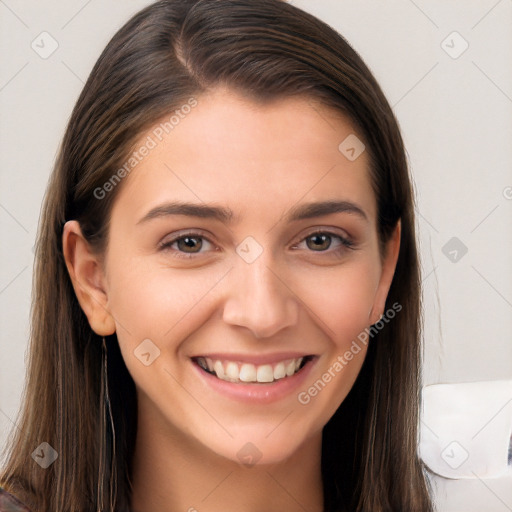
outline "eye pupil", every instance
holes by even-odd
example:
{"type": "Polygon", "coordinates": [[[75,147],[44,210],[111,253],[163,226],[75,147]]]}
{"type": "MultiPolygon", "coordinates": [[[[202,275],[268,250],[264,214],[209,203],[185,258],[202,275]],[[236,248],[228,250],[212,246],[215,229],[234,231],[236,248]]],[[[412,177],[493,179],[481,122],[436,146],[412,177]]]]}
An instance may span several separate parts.
{"type": "Polygon", "coordinates": [[[319,248],[321,249],[325,249],[329,248],[330,244],[330,238],[332,238],[328,235],[322,234],[316,234],[309,237],[307,244],[309,248],[314,250],[319,248]],[[314,240],[316,241],[312,244],[309,243],[309,240],[314,240]]]}
{"type": "MultiPolygon", "coordinates": [[[[195,245],[198,250],[200,250],[202,245],[202,243],[199,238],[189,237],[184,237],[178,241],[178,245],[180,246],[180,249],[193,249],[195,245]]],[[[198,251],[194,251],[192,252],[196,252],[198,251]]]]}

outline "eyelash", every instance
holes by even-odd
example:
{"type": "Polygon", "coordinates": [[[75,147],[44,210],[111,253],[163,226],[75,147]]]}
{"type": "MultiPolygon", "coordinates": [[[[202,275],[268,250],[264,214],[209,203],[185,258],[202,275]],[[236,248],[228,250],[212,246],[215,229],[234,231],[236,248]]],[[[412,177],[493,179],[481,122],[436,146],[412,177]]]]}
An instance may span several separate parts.
{"type": "MultiPolygon", "coordinates": [[[[345,252],[346,249],[353,250],[355,249],[355,245],[353,241],[338,234],[325,230],[316,230],[303,237],[299,243],[299,244],[316,235],[326,235],[332,238],[337,238],[340,242],[340,246],[332,250],[318,251],[311,251],[309,252],[328,253],[341,256],[341,253],[345,252]]],[[[176,250],[172,250],[171,247],[174,243],[186,238],[199,238],[208,241],[208,243],[213,244],[208,238],[201,233],[197,232],[186,232],[166,242],[159,244],[159,250],[164,251],[171,251],[176,252],[175,257],[180,258],[189,259],[194,258],[202,253],[186,253],[176,250]]]]}

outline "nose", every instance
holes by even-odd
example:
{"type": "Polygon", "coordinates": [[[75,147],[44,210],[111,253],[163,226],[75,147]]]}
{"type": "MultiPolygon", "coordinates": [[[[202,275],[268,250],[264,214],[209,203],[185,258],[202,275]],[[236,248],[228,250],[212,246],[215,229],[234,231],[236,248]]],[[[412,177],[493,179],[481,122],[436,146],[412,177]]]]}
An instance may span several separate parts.
{"type": "Polygon", "coordinates": [[[224,303],[223,320],[229,324],[244,327],[250,330],[253,336],[257,338],[271,337],[283,329],[297,324],[299,313],[299,304],[298,299],[290,288],[283,275],[269,265],[269,261],[260,256],[257,260],[249,264],[240,259],[230,274],[229,289],[227,298],[224,303]]]}

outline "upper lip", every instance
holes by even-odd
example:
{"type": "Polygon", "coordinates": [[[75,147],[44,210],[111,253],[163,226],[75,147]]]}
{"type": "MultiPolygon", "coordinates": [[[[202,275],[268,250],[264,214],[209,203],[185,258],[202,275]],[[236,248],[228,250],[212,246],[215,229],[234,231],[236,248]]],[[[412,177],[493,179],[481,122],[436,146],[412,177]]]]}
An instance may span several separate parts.
{"type": "Polygon", "coordinates": [[[279,352],[281,353],[265,354],[247,354],[225,353],[203,353],[191,357],[191,359],[196,359],[200,357],[208,358],[212,360],[230,361],[258,365],[269,364],[273,364],[292,359],[297,359],[303,357],[312,356],[313,354],[301,352],[279,352]]]}

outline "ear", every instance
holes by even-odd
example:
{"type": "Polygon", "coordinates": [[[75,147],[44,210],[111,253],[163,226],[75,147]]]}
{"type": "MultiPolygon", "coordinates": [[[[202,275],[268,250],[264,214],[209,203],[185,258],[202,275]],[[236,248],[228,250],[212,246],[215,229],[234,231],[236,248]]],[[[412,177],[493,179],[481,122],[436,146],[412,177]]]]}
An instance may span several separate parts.
{"type": "Polygon", "coordinates": [[[369,315],[370,324],[374,324],[379,321],[383,314],[384,314],[385,304],[392,281],[394,274],[399,253],[401,234],[401,219],[399,219],[394,231],[386,245],[385,257],[382,266],[381,277],[376,292],[373,305],[369,315]]]}
{"type": "Polygon", "coordinates": [[[92,330],[100,336],[112,335],[115,331],[115,322],[108,309],[108,298],[105,287],[105,279],[101,263],[98,257],[93,253],[89,244],[82,234],[78,221],[72,220],[65,223],[62,238],[63,253],[68,272],[70,276],[75,293],[82,309],[87,317],[92,330]]]}

